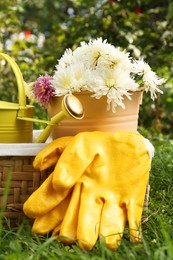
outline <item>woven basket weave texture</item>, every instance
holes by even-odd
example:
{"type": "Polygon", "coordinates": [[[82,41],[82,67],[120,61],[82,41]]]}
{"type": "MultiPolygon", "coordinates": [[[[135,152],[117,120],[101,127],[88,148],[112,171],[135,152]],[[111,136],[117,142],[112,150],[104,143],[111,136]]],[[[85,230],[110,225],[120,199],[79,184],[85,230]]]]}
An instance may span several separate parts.
{"type": "Polygon", "coordinates": [[[48,171],[37,171],[33,168],[33,164],[34,156],[8,156],[4,157],[0,157],[0,203],[1,213],[3,216],[3,223],[6,223],[5,218],[10,219],[11,225],[15,226],[23,219],[24,215],[22,210],[23,204],[32,193],[34,191],[35,191],[48,176],[50,174],[50,170],[48,171]],[[7,199],[4,197],[6,184],[7,182],[7,176],[11,173],[12,175],[10,185],[8,192],[8,197],[7,199]]]}

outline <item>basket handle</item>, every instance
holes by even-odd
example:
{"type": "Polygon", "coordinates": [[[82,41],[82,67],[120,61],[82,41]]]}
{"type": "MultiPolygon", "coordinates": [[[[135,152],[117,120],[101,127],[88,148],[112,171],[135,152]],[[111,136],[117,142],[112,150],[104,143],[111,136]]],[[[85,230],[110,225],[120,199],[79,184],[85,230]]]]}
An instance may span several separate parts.
{"type": "Polygon", "coordinates": [[[21,72],[17,64],[9,55],[2,53],[0,53],[0,56],[3,58],[10,64],[13,71],[15,75],[17,81],[18,91],[19,107],[22,108],[26,107],[26,100],[25,89],[23,77],[21,72]]]}

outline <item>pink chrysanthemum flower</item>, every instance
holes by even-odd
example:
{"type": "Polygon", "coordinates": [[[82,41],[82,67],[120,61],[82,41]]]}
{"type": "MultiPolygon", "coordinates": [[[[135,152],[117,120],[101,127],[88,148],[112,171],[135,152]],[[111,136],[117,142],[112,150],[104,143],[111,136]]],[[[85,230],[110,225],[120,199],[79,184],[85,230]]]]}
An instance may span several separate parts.
{"type": "Polygon", "coordinates": [[[44,75],[40,75],[42,76],[38,77],[35,83],[33,88],[33,92],[35,97],[39,102],[45,106],[49,103],[51,99],[54,95],[54,88],[52,86],[52,77],[46,74],[44,75]]]}

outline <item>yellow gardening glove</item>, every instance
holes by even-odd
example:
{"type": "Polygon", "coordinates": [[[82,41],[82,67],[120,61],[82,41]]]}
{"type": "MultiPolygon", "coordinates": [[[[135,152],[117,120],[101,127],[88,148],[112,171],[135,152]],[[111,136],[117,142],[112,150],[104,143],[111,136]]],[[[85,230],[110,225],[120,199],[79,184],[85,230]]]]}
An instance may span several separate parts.
{"type": "MultiPolygon", "coordinates": [[[[32,218],[36,218],[36,217],[44,214],[55,208],[61,202],[60,208],[62,208],[64,204],[65,209],[66,207],[67,202],[61,203],[63,201],[70,192],[72,190],[64,191],[64,194],[59,194],[55,191],[54,190],[52,186],[52,174],[49,175],[49,176],[41,186],[34,192],[32,194],[24,204],[23,209],[24,213],[29,217],[32,218]]],[[[69,136],[65,136],[55,140],[46,146],[43,150],[39,152],[35,159],[33,163],[34,167],[35,168],[41,171],[46,169],[56,164],[61,154],[67,145],[72,139],[73,137],[69,136]]]]}
{"type": "Polygon", "coordinates": [[[53,235],[60,235],[59,239],[67,243],[77,240],[80,247],[86,250],[91,250],[95,244],[98,237],[105,238],[106,246],[111,249],[116,249],[119,245],[125,226],[127,219],[129,224],[131,238],[135,241],[141,241],[141,221],[142,211],[151,163],[151,159],[143,137],[139,134],[135,133],[121,132],[112,133],[94,132],[88,132],[84,133],[80,133],[74,137],[64,151],[59,160],[52,175],[52,185],[59,195],[70,189],[75,185],[69,205],[61,225],[54,229],[53,235]],[[70,237],[66,240],[62,237],[70,237]]]}
{"type": "Polygon", "coordinates": [[[67,197],[54,208],[47,213],[46,214],[37,216],[34,221],[32,228],[32,231],[35,233],[41,234],[43,235],[48,233],[56,227],[60,225],[64,217],[70,202],[71,196],[71,192],[67,197]]]}
{"type": "Polygon", "coordinates": [[[80,197],[80,195],[78,185],[75,185],[74,189],[74,193],[72,188],[69,194],[61,203],[60,203],[54,208],[45,214],[37,216],[34,222],[32,227],[32,231],[35,233],[42,234],[42,235],[48,233],[53,230],[54,230],[54,235],[58,233],[61,226],[63,219],[65,216],[65,213],[68,221],[71,220],[73,221],[70,223],[70,229],[69,226],[69,222],[67,226],[67,222],[65,221],[68,231],[67,230],[69,238],[62,241],[68,244],[71,244],[75,242],[76,232],[76,228],[78,217],[78,205],[80,197]],[[68,214],[72,214],[72,219],[68,218],[68,214]],[[73,197],[71,196],[73,192],[73,197]],[[66,214],[67,210],[68,210],[68,213],[66,214]]]}
{"type": "Polygon", "coordinates": [[[68,144],[73,138],[73,136],[65,136],[55,140],[50,143],[38,153],[34,160],[33,164],[34,168],[39,170],[43,170],[47,169],[56,164],[60,156],[65,148],[68,144]]]}
{"type": "MultiPolygon", "coordinates": [[[[106,237],[106,243],[109,248],[116,248],[119,244],[127,218],[128,217],[131,230],[131,235],[139,239],[140,222],[145,191],[151,161],[144,143],[144,138],[138,134],[132,133],[109,133],[94,132],[90,133],[83,133],[76,136],[71,141],[63,153],[52,175],[42,185],[29,201],[26,205],[25,210],[31,217],[36,217],[33,227],[33,231],[37,233],[45,233],[54,228],[53,236],[57,234],[58,231],[61,236],[67,236],[73,239],[60,239],[65,242],[70,243],[77,239],[81,248],[88,250],[92,249],[98,237],[102,235],[106,237]],[[64,200],[64,199],[72,190],[74,183],[75,186],[70,200],[70,195],[64,200]],[[51,207],[42,201],[42,195],[51,205],[51,207]],[[67,201],[62,210],[60,201],[67,201]],[[41,207],[38,215],[38,205],[40,202],[41,207]],[[33,206],[35,201],[37,206],[33,206]],[[61,224],[63,216],[64,218],[61,224]]],[[[42,158],[37,161],[43,162],[42,158]]]]}

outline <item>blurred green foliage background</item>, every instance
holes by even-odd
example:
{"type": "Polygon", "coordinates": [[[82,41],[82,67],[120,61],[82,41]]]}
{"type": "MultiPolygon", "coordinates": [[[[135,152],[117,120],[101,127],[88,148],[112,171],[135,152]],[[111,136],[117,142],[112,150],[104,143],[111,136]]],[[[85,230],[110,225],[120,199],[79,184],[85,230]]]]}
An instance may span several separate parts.
{"type": "MultiPolygon", "coordinates": [[[[25,81],[30,82],[35,80],[40,75],[47,73],[51,75],[53,74],[57,61],[64,52],[66,48],[74,48],[78,46],[81,41],[87,41],[91,38],[101,37],[108,40],[108,42],[127,49],[135,59],[142,55],[145,60],[160,77],[164,77],[166,81],[162,88],[164,94],[159,96],[155,102],[150,99],[149,94],[145,94],[143,102],[140,111],[139,125],[149,129],[155,133],[162,133],[173,137],[173,4],[171,0],[159,0],[155,1],[143,0],[133,1],[135,0],[87,0],[54,0],[50,1],[44,0],[0,0],[0,50],[8,54],[15,59],[21,70],[25,81]]],[[[12,70],[7,66],[0,66],[0,99],[8,101],[17,101],[17,90],[16,83],[12,70]]],[[[35,103],[36,109],[35,108],[36,117],[46,118],[47,114],[44,108],[35,103]]]]}

